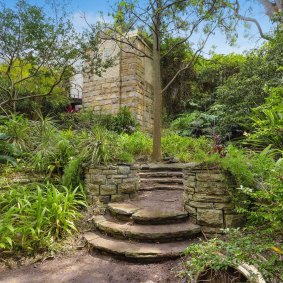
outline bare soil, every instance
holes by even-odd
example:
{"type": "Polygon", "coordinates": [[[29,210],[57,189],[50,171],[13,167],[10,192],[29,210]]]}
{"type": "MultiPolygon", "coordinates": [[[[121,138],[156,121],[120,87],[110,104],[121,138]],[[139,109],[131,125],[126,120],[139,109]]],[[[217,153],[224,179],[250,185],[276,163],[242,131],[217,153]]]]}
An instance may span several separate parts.
{"type": "Polygon", "coordinates": [[[90,283],[167,283],[176,283],[181,281],[176,276],[176,271],[174,272],[180,261],[180,260],[162,262],[149,264],[133,263],[117,259],[107,255],[95,254],[90,255],[86,250],[77,251],[70,255],[63,255],[51,260],[47,260],[41,263],[32,264],[15,269],[10,269],[0,270],[0,283],[37,283],[42,282],[47,283],[57,282],[55,283],[67,282],[90,283]]]}

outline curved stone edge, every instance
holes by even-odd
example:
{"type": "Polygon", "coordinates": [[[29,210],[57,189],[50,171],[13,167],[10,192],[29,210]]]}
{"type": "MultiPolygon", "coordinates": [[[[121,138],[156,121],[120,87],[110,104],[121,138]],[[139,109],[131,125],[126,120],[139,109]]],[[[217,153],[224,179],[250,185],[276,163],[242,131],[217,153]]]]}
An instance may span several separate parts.
{"type": "Polygon", "coordinates": [[[95,226],[99,231],[120,239],[128,239],[146,242],[161,242],[180,241],[197,237],[201,231],[200,226],[194,224],[189,222],[185,222],[180,224],[150,225],[130,225],[126,223],[117,223],[109,220],[103,216],[96,216],[92,219],[95,226]]]}
{"type": "Polygon", "coordinates": [[[112,254],[121,257],[128,260],[134,261],[157,262],[177,258],[182,256],[183,252],[191,242],[187,241],[179,242],[165,244],[163,243],[159,244],[141,243],[120,240],[114,239],[104,235],[94,232],[89,232],[82,235],[87,244],[89,249],[93,249],[112,254]]]}
{"type": "Polygon", "coordinates": [[[180,223],[186,221],[188,218],[188,212],[184,211],[167,210],[163,210],[153,209],[144,208],[139,210],[132,214],[131,218],[132,218],[135,223],[147,225],[148,224],[167,224],[180,223]]]}

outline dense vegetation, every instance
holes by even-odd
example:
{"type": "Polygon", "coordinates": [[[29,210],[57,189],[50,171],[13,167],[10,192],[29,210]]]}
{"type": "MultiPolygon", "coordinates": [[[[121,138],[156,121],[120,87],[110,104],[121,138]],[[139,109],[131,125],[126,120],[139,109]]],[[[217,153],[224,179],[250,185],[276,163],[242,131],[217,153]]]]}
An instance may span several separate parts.
{"type": "MultiPolygon", "coordinates": [[[[279,30],[263,46],[244,55],[232,54],[226,55],[214,54],[211,58],[199,57],[196,63],[186,70],[167,90],[164,96],[164,126],[162,141],[162,157],[181,162],[193,162],[216,163],[236,177],[238,188],[230,191],[238,213],[242,214],[247,220],[245,228],[226,230],[224,239],[211,239],[199,245],[191,245],[186,252],[188,258],[180,275],[191,281],[199,271],[208,266],[219,270],[243,261],[256,265],[268,281],[282,282],[283,266],[282,260],[283,250],[283,124],[283,33],[279,30]]],[[[20,100],[15,104],[12,99],[2,106],[0,120],[0,251],[33,253],[55,249],[56,243],[67,235],[77,232],[77,222],[80,218],[86,203],[83,180],[83,167],[90,164],[125,163],[150,161],[152,151],[152,138],[149,134],[142,132],[136,120],[127,108],[123,108],[115,115],[107,115],[84,110],[78,113],[66,113],[68,87],[64,86],[65,79],[70,77],[71,69],[69,65],[64,75],[50,96],[36,97],[36,93],[43,93],[53,82],[44,68],[29,81],[23,81],[15,91],[18,98],[29,96],[29,100],[20,100]],[[23,185],[11,182],[10,178],[18,174],[41,176],[41,181],[23,185]]],[[[183,44],[161,62],[164,69],[163,80],[165,84],[173,71],[179,67],[179,62],[191,59],[192,53],[189,45],[183,44]]],[[[5,90],[8,82],[3,73],[8,65],[0,64],[0,99],[10,96],[5,90]]],[[[38,63],[26,62],[21,72],[28,73],[35,70],[38,63]]],[[[166,51],[166,46],[180,39],[166,38],[160,52],[166,51]]],[[[15,59],[12,65],[11,77],[17,77],[15,64],[20,63],[15,59]]]]}

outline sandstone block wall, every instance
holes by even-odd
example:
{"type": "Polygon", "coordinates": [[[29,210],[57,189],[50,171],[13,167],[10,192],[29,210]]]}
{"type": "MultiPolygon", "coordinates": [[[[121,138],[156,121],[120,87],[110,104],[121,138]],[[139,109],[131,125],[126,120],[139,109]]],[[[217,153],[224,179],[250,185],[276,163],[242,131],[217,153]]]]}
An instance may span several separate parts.
{"type": "Polygon", "coordinates": [[[120,84],[119,79],[114,77],[108,78],[101,78],[97,79],[91,78],[84,79],[83,94],[83,108],[90,109],[98,113],[105,114],[115,114],[119,111],[120,105],[120,84]]]}
{"type": "MultiPolygon", "coordinates": [[[[153,98],[152,75],[152,61],[148,58],[141,57],[136,50],[125,44],[120,46],[110,41],[106,41],[103,48],[111,55],[116,56],[117,60],[114,66],[108,69],[101,77],[95,76],[84,75],[83,94],[83,106],[87,109],[89,109],[106,114],[116,114],[121,107],[127,106],[131,112],[137,119],[142,129],[148,132],[152,132],[153,118],[153,98]]],[[[148,45],[138,36],[136,35],[131,38],[133,44],[145,53],[150,55],[151,51],[148,45]]]]}
{"type": "Polygon", "coordinates": [[[221,228],[237,227],[242,224],[242,217],[235,212],[233,203],[229,194],[229,190],[235,186],[235,183],[230,175],[215,167],[208,167],[197,165],[195,166],[189,166],[184,169],[184,198],[185,208],[189,213],[191,218],[196,224],[201,225],[204,232],[210,234],[221,233],[221,228]]]}
{"type": "Polygon", "coordinates": [[[93,166],[89,168],[85,169],[85,186],[88,198],[89,203],[90,205],[95,204],[98,199],[102,202],[105,203],[125,200],[134,197],[137,193],[139,189],[139,184],[138,167],[134,165],[110,165],[108,166],[93,166]]]}

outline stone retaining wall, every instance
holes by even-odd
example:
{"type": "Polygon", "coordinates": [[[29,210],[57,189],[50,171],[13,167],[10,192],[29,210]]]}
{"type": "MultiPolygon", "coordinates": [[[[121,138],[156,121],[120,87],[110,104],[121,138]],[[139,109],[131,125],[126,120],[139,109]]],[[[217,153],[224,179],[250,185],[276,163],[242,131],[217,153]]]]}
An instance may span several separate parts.
{"type": "Polygon", "coordinates": [[[45,178],[43,175],[27,173],[26,172],[22,172],[12,173],[8,175],[2,174],[2,177],[1,174],[3,172],[0,172],[0,192],[3,191],[7,191],[5,190],[10,189],[11,186],[20,185],[26,185],[32,183],[39,183],[44,182],[45,178]]]}
{"type": "Polygon", "coordinates": [[[134,165],[111,165],[107,166],[95,166],[85,169],[85,185],[88,197],[89,203],[94,205],[98,199],[99,200],[104,203],[119,201],[122,201],[134,197],[137,193],[139,189],[139,185],[138,166],[134,165]]]}
{"type": "Polygon", "coordinates": [[[234,212],[234,206],[228,191],[236,186],[232,176],[216,167],[209,167],[197,165],[190,165],[184,169],[184,197],[185,209],[190,213],[190,218],[197,224],[201,226],[203,231],[209,234],[220,233],[222,228],[236,227],[241,225],[242,221],[242,217],[234,212]]]}
{"type": "MultiPolygon", "coordinates": [[[[231,175],[223,171],[219,168],[210,166],[205,166],[198,164],[180,164],[174,164],[179,168],[183,168],[184,178],[184,203],[185,209],[189,212],[191,221],[201,226],[203,231],[207,234],[221,233],[222,228],[236,227],[241,226],[243,220],[241,216],[235,213],[233,204],[230,195],[231,189],[236,186],[231,175]]],[[[110,165],[108,166],[97,166],[91,167],[85,170],[85,182],[88,198],[90,204],[95,204],[98,199],[104,203],[119,201],[131,198],[137,195],[140,185],[139,173],[140,165],[110,165]]]]}

